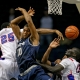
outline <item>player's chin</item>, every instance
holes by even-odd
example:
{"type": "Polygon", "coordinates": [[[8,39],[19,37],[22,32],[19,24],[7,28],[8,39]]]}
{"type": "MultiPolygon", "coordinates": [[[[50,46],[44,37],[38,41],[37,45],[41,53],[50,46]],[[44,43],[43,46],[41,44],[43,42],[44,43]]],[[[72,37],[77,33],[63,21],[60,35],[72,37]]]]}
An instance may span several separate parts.
{"type": "Polygon", "coordinates": [[[25,39],[29,37],[25,35],[24,38],[25,39]]]}

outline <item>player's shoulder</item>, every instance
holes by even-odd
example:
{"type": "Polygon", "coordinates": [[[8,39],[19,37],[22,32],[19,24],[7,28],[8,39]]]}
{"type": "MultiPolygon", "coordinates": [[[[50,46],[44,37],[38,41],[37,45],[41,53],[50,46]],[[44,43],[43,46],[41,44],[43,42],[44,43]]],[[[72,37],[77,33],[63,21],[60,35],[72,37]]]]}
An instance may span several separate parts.
{"type": "Polygon", "coordinates": [[[66,58],[62,60],[61,63],[70,63],[71,62],[69,58],[66,58]]]}
{"type": "Polygon", "coordinates": [[[68,59],[70,58],[66,58],[62,60],[59,64],[63,66],[65,68],[71,64],[70,60],[68,59]]]}
{"type": "Polygon", "coordinates": [[[30,37],[29,36],[26,40],[27,44],[33,47],[35,47],[35,48],[40,46],[40,42],[38,45],[33,45],[30,39],[32,38],[30,37]]]}
{"type": "Polygon", "coordinates": [[[0,36],[6,34],[11,33],[9,32],[13,32],[12,29],[13,28],[5,28],[0,31],[0,36]]]}
{"type": "Polygon", "coordinates": [[[66,59],[62,59],[65,60],[69,60],[69,58],[64,58],[66,59]]]}
{"type": "Polygon", "coordinates": [[[4,28],[0,31],[2,32],[6,31],[10,31],[11,30],[12,32],[12,28],[4,28]]]}

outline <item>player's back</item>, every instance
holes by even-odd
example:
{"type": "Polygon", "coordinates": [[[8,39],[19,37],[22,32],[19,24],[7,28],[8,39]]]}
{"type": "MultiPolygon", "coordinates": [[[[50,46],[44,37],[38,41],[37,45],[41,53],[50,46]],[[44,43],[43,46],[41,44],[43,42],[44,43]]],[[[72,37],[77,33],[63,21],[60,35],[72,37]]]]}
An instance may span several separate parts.
{"type": "Polygon", "coordinates": [[[78,80],[79,76],[80,69],[79,71],[80,67],[80,65],[75,59],[71,58],[66,58],[68,59],[64,59],[62,63],[61,61],[61,64],[65,63],[66,64],[63,64],[67,66],[63,68],[65,69],[62,71],[63,76],[62,74],[62,80],[78,80]]]}
{"type": "Polygon", "coordinates": [[[2,56],[0,57],[6,58],[10,58],[14,60],[15,58],[16,60],[16,53],[15,55],[17,46],[17,41],[18,41],[14,34],[12,30],[12,28],[5,28],[1,30],[0,33],[0,43],[2,54],[2,56]]]}

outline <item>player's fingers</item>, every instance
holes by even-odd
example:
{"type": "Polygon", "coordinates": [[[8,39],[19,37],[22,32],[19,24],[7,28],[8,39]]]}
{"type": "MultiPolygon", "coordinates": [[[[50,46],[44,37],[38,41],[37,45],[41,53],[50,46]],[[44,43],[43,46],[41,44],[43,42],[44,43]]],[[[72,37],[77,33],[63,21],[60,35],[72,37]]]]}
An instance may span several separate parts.
{"type": "Polygon", "coordinates": [[[52,41],[56,42],[57,38],[56,38],[52,41]]]}
{"type": "Polygon", "coordinates": [[[31,10],[31,5],[30,8],[31,10]]]}
{"type": "Polygon", "coordinates": [[[17,10],[18,10],[18,8],[14,9],[17,10]]]}
{"type": "Polygon", "coordinates": [[[52,44],[56,41],[56,37],[51,43],[52,44]]]}
{"type": "Polygon", "coordinates": [[[34,10],[32,7],[32,12],[34,10]]]}
{"type": "Polygon", "coordinates": [[[60,40],[60,36],[59,35],[56,41],[57,42],[61,41],[60,40]]]}
{"type": "Polygon", "coordinates": [[[31,9],[31,5],[29,9],[30,11],[31,9]]]}
{"type": "Polygon", "coordinates": [[[59,40],[59,36],[58,39],[57,37],[55,41],[58,42],[59,40]]]}
{"type": "Polygon", "coordinates": [[[20,7],[19,7],[14,10],[19,10],[20,7]]]}
{"type": "Polygon", "coordinates": [[[60,41],[61,40],[61,36],[58,36],[58,40],[60,41]]]}
{"type": "Polygon", "coordinates": [[[32,11],[35,12],[34,8],[32,11]]]}
{"type": "Polygon", "coordinates": [[[60,36],[63,41],[64,39],[62,32],[60,36]]]}
{"type": "Polygon", "coordinates": [[[62,40],[64,40],[64,37],[62,35],[62,40]]]}
{"type": "Polygon", "coordinates": [[[61,36],[58,36],[58,39],[61,40],[61,36]]]}
{"type": "Polygon", "coordinates": [[[60,41],[60,37],[58,35],[58,39],[57,37],[56,41],[58,44],[60,41]]]}

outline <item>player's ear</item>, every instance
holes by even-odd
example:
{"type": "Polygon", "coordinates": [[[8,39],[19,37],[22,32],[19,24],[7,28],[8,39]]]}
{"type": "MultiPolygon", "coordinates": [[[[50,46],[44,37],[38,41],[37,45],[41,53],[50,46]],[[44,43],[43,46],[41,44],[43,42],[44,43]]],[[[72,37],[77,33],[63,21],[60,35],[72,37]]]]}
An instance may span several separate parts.
{"type": "Polygon", "coordinates": [[[73,53],[73,56],[76,57],[76,55],[77,54],[73,53]]]}

